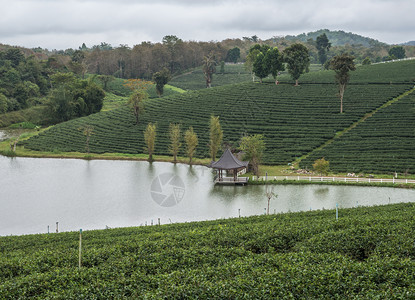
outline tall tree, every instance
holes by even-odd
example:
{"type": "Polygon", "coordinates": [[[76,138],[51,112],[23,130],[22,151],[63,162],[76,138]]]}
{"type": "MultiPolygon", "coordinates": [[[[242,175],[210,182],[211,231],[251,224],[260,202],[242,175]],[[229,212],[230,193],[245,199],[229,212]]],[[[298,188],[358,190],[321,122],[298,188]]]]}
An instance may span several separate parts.
{"type": "Polygon", "coordinates": [[[257,56],[260,52],[260,48],[258,44],[258,47],[255,47],[255,46],[250,49],[245,61],[245,68],[251,73],[253,82],[255,79],[255,75],[253,71],[254,62],[255,62],[257,56]]]}
{"type": "Polygon", "coordinates": [[[388,52],[389,56],[393,57],[397,59],[400,59],[405,58],[406,55],[405,50],[403,47],[404,46],[393,46],[388,52]]]}
{"type": "Polygon", "coordinates": [[[339,86],[340,108],[340,113],[343,113],[343,98],[347,83],[349,82],[350,76],[349,72],[356,69],[354,61],[354,57],[348,54],[349,53],[344,53],[344,54],[333,57],[330,62],[330,68],[335,71],[335,79],[339,86]]]}
{"type": "MultiPolygon", "coordinates": [[[[262,83],[263,78],[267,77],[270,72],[270,65],[266,60],[266,56],[270,48],[268,45],[262,45],[256,44],[250,48],[246,61],[246,67],[250,68],[251,72],[256,76],[260,78],[260,82],[262,83]]],[[[254,76],[253,79],[254,81],[254,76]]]]}
{"type": "Polygon", "coordinates": [[[162,41],[163,45],[167,46],[168,50],[170,54],[170,60],[168,63],[171,75],[172,74],[174,74],[178,69],[179,71],[179,63],[177,58],[179,50],[178,48],[184,43],[181,39],[174,35],[168,35],[163,37],[162,41]]]}
{"type": "Polygon", "coordinates": [[[93,133],[94,127],[90,125],[86,125],[80,128],[79,129],[80,131],[81,129],[86,138],[86,149],[88,155],[90,153],[90,149],[89,144],[91,136],[93,133]]]}
{"type": "Polygon", "coordinates": [[[195,131],[194,133],[193,127],[189,127],[189,128],[185,133],[184,138],[186,145],[186,153],[189,158],[189,164],[192,164],[192,160],[195,152],[198,145],[198,137],[196,133],[195,131]]]}
{"type": "Polygon", "coordinates": [[[228,62],[230,62],[237,63],[237,62],[240,57],[240,48],[236,47],[233,48],[228,50],[227,55],[225,60],[228,62]]]}
{"type": "Polygon", "coordinates": [[[130,96],[128,102],[133,111],[134,114],[136,119],[136,124],[138,124],[138,121],[140,112],[144,110],[144,102],[148,97],[147,89],[152,85],[152,82],[147,81],[139,79],[129,79],[124,85],[131,89],[133,92],[130,96]]]}
{"type": "Polygon", "coordinates": [[[215,57],[212,53],[208,54],[210,55],[204,56],[203,61],[203,66],[202,64],[203,72],[205,77],[206,83],[206,87],[210,89],[213,75],[216,71],[216,64],[215,57]]]}
{"type": "Polygon", "coordinates": [[[285,70],[284,62],[282,53],[280,53],[277,47],[275,47],[268,50],[265,57],[265,63],[269,65],[270,70],[269,70],[274,79],[276,84],[278,84],[277,77],[279,72],[285,70]]]}
{"type": "Polygon", "coordinates": [[[308,70],[310,63],[309,53],[307,48],[303,45],[299,43],[296,43],[287,48],[283,52],[284,60],[287,64],[287,68],[293,80],[295,80],[295,86],[298,86],[298,80],[302,74],[308,70]]]}
{"type": "Polygon", "coordinates": [[[329,50],[331,46],[331,44],[328,39],[325,33],[322,34],[316,38],[316,47],[318,51],[318,55],[321,66],[322,64],[323,66],[327,59],[327,53],[329,50]]]}
{"type": "Polygon", "coordinates": [[[138,124],[139,120],[139,115],[144,109],[144,100],[148,98],[148,96],[147,92],[143,91],[136,90],[131,94],[129,98],[128,103],[133,111],[134,114],[136,119],[136,125],[138,124]]]}
{"type": "Polygon", "coordinates": [[[144,132],[144,137],[145,143],[146,145],[145,150],[149,155],[148,161],[151,162],[153,161],[153,155],[155,147],[156,135],[156,124],[150,123],[149,123],[146,128],[144,132]]]}
{"type": "Polygon", "coordinates": [[[181,141],[182,134],[181,132],[181,128],[180,124],[174,124],[170,123],[169,128],[169,135],[170,143],[169,150],[172,155],[173,153],[173,160],[175,164],[177,161],[177,156],[180,150],[182,144],[181,141]]]}
{"type": "Polygon", "coordinates": [[[249,162],[252,167],[253,171],[256,176],[259,176],[259,165],[262,159],[263,154],[265,150],[265,144],[263,135],[259,134],[254,134],[256,135],[246,136],[242,137],[240,144],[239,149],[245,152],[245,160],[249,160],[249,162]]]}
{"type": "Polygon", "coordinates": [[[210,119],[209,127],[210,131],[210,137],[209,144],[210,154],[212,161],[215,161],[216,159],[217,152],[222,142],[223,136],[223,132],[220,125],[219,116],[216,116],[216,117],[212,115],[210,119]]]}
{"type": "Polygon", "coordinates": [[[264,82],[263,81],[263,78],[267,77],[270,72],[270,65],[266,62],[264,53],[263,52],[259,52],[257,55],[253,64],[253,71],[256,76],[260,79],[260,83],[264,82]]]}
{"type": "Polygon", "coordinates": [[[167,68],[163,68],[162,70],[153,74],[152,78],[153,80],[156,84],[156,90],[159,97],[163,94],[164,86],[165,85],[166,85],[171,78],[171,76],[170,72],[167,68]]]}

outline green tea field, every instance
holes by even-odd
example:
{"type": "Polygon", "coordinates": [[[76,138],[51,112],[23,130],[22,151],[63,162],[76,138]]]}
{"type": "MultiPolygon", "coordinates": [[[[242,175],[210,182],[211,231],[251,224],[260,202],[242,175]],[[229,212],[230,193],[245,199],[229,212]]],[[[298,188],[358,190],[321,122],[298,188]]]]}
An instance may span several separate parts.
{"type": "Polygon", "coordinates": [[[145,110],[140,116],[140,122],[136,126],[133,112],[125,105],[118,105],[119,108],[60,124],[22,143],[28,149],[43,151],[85,152],[85,138],[79,128],[86,125],[94,126],[94,131],[90,143],[91,153],[143,153],[144,146],[143,131],[149,122],[157,123],[156,154],[169,155],[168,127],[170,123],[180,123],[183,131],[192,125],[199,137],[199,145],[196,157],[208,157],[208,123],[211,115],[219,116],[224,132],[224,142],[236,148],[241,137],[246,134],[264,134],[266,147],[263,164],[286,164],[294,161],[303,156],[312,153],[309,157],[301,162],[301,166],[310,168],[315,159],[326,155],[326,150],[312,152],[334,138],[341,132],[361,120],[366,121],[339,138],[326,149],[333,154],[327,154],[334,171],[351,172],[398,173],[413,172],[413,145],[415,128],[413,127],[414,107],[412,96],[405,97],[387,107],[380,109],[383,105],[411,90],[413,86],[413,72],[415,61],[396,62],[360,67],[352,75],[352,80],[346,90],[344,102],[344,114],[339,113],[340,104],[337,94],[337,86],[328,80],[333,80],[333,73],[329,71],[313,72],[303,78],[303,82],[298,88],[289,83],[276,85],[272,82],[266,82],[262,84],[249,82],[175,94],[170,96],[149,99],[145,104],[145,110]],[[385,129],[389,132],[382,137],[388,142],[377,140],[385,129]],[[357,137],[358,141],[365,140],[364,144],[352,141],[351,136],[357,137]],[[364,120],[365,115],[378,111],[371,117],[364,120]],[[365,151],[366,155],[359,158],[360,149],[365,151]],[[359,133],[360,128],[364,128],[365,134],[359,133]],[[392,75],[395,81],[390,81],[392,75]],[[355,152],[349,152],[353,147],[355,152]],[[368,137],[373,133],[373,138],[368,137]]]}
{"type": "Polygon", "coordinates": [[[383,206],[340,209],[337,222],[334,210],[292,213],[202,222],[83,232],[81,269],[78,268],[79,258],[79,232],[13,237],[0,237],[0,299],[120,299],[124,298],[145,299],[287,299],[409,299],[415,297],[415,250],[414,243],[415,225],[413,216],[415,212],[414,203],[383,206]]]}

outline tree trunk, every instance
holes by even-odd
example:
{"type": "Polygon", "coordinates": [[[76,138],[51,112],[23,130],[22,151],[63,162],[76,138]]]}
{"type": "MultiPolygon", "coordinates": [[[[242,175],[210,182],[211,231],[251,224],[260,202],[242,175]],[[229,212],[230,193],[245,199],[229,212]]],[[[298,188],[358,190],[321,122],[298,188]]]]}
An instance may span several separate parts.
{"type": "Polygon", "coordinates": [[[340,108],[340,113],[343,113],[343,98],[345,90],[345,85],[341,84],[339,87],[339,93],[341,105],[340,108]]]}
{"type": "Polygon", "coordinates": [[[295,86],[299,86],[298,79],[296,79],[295,84],[295,86]]]}

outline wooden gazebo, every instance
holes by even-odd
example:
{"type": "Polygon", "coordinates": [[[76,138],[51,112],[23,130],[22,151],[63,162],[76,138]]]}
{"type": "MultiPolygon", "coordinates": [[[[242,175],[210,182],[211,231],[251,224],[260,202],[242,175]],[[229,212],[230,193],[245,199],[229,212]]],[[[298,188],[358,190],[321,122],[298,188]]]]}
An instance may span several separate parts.
{"type": "Polygon", "coordinates": [[[237,184],[242,185],[246,185],[248,181],[248,177],[238,177],[238,173],[243,170],[248,168],[249,161],[241,161],[233,155],[231,151],[228,148],[223,154],[218,161],[214,161],[208,166],[217,170],[218,173],[214,180],[215,184],[224,184],[235,185],[237,184]],[[224,175],[233,175],[232,177],[228,177],[224,176],[223,171],[227,173],[224,175]]]}

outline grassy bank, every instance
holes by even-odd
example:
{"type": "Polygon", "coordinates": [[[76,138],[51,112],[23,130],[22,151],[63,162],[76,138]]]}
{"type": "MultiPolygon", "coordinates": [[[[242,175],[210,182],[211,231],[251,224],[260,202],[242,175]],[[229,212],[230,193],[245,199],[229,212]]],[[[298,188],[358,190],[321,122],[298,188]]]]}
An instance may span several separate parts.
{"type": "Polygon", "coordinates": [[[366,208],[340,209],[338,222],[334,210],[293,213],[180,224],[83,232],[82,268],[78,269],[79,232],[13,237],[0,237],[0,299],[30,298],[41,299],[84,299],[145,298],[149,299],[172,298],[232,299],[237,298],[255,299],[262,298],[341,299],[348,298],[371,299],[407,299],[415,296],[415,250],[413,240],[415,233],[415,205],[411,203],[366,208]]]}
{"type": "Polygon", "coordinates": [[[338,185],[345,186],[366,186],[385,187],[400,188],[415,189],[415,184],[409,183],[408,184],[402,183],[394,183],[362,182],[356,182],[350,181],[346,182],[338,181],[325,181],[321,182],[317,181],[309,181],[305,176],[303,180],[269,180],[267,181],[249,180],[249,184],[254,185],[265,185],[267,184],[280,185],[335,185],[340,186],[338,185]]]}

